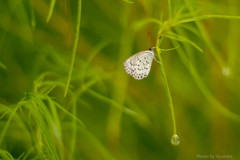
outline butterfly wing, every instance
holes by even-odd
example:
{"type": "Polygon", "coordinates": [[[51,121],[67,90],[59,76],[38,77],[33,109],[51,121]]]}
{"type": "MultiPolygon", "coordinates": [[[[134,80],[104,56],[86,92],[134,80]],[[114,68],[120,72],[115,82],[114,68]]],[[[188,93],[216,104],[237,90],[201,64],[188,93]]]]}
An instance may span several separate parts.
{"type": "Polygon", "coordinates": [[[140,80],[148,76],[148,75],[150,71],[152,62],[154,55],[153,51],[147,50],[148,51],[143,51],[136,54],[127,59],[124,63],[124,68],[126,72],[135,78],[135,79],[140,80]]]}

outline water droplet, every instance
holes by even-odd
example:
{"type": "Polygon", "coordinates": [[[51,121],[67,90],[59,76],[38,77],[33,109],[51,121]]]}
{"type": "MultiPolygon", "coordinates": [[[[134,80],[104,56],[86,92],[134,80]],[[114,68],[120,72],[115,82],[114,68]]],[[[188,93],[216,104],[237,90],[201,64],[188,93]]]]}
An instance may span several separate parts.
{"type": "Polygon", "coordinates": [[[222,74],[225,76],[229,76],[231,72],[230,68],[226,67],[225,66],[222,70],[222,74]]]}
{"type": "Polygon", "coordinates": [[[176,134],[174,134],[171,139],[171,143],[174,145],[179,145],[180,143],[179,136],[176,134]]]}

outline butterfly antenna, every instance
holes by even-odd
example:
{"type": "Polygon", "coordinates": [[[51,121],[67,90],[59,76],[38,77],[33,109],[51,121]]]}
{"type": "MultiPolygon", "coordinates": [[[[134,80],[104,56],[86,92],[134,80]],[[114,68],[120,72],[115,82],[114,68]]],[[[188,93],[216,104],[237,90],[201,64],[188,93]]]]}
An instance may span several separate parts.
{"type": "Polygon", "coordinates": [[[152,50],[157,48],[156,47],[152,47],[148,49],[151,51],[154,51],[152,50]]]}

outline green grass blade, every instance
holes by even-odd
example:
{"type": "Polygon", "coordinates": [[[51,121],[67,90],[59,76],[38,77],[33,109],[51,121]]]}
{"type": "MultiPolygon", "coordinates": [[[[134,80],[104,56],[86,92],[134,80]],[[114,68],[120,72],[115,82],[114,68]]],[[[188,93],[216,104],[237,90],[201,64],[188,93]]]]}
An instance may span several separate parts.
{"type": "Polygon", "coordinates": [[[17,111],[21,106],[22,108],[22,103],[18,103],[15,107],[14,105],[14,110],[13,108],[6,123],[4,126],[4,127],[1,133],[0,142],[0,148],[2,145],[2,143],[5,136],[12,120],[14,117],[17,111]]]}
{"type": "Polygon", "coordinates": [[[51,2],[48,15],[46,20],[47,24],[52,16],[53,12],[55,6],[56,0],[51,0],[51,2]]]}
{"type": "Polygon", "coordinates": [[[160,20],[153,18],[146,18],[148,19],[143,19],[134,23],[133,26],[133,30],[136,31],[140,30],[142,27],[150,23],[155,23],[159,25],[162,25],[162,22],[160,20]]]}
{"type": "Polygon", "coordinates": [[[2,149],[0,149],[0,159],[5,160],[15,160],[11,154],[7,151],[2,149]]]}
{"type": "MultiPolygon", "coordinates": [[[[219,52],[220,52],[214,44],[211,39],[209,35],[208,30],[205,26],[205,25],[200,22],[202,21],[195,21],[195,23],[197,26],[198,31],[201,33],[203,39],[207,45],[208,45],[211,52],[210,52],[213,56],[217,62],[218,64],[221,68],[222,70],[225,66],[226,68],[226,65],[223,58],[220,55],[219,57],[219,52]]],[[[185,2],[187,5],[190,11],[190,13],[192,17],[196,17],[197,14],[196,14],[194,10],[195,10],[192,6],[189,0],[185,0],[185,2]]],[[[186,24],[185,22],[184,24],[186,24]]]]}
{"type": "Polygon", "coordinates": [[[160,48],[160,51],[166,52],[175,50],[181,46],[177,46],[177,47],[166,49],[164,49],[160,48]]]}
{"type": "Polygon", "coordinates": [[[128,108],[121,104],[120,104],[113,100],[94,91],[90,89],[88,89],[87,92],[91,95],[103,101],[112,105],[118,109],[129,115],[133,117],[139,117],[138,113],[137,113],[134,111],[128,108]]]}
{"type": "Polygon", "coordinates": [[[173,23],[173,26],[185,23],[200,21],[208,19],[230,19],[235,20],[233,19],[238,20],[240,20],[240,16],[236,16],[222,15],[202,15],[204,16],[199,16],[187,19],[181,20],[180,21],[175,23],[174,25],[173,23]]]}
{"type": "Polygon", "coordinates": [[[199,32],[199,28],[198,30],[195,26],[191,26],[186,24],[181,24],[174,27],[175,28],[182,28],[186,30],[191,32],[197,36],[200,37],[201,34],[199,32]]]}
{"type": "Polygon", "coordinates": [[[51,123],[52,125],[53,132],[56,138],[57,145],[59,149],[59,153],[60,157],[64,158],[64,150],[62,136],[62,128],[59,116],[59,112],[58,114],[57,109],[55,105],[54,106],[54,102],[49,96],[45,95],[46,98],[49,104],[50,110],[51,110],[51,114],[53,119],[53,123],[51,123]]]}
{"type": "Polygon", "coordinates": [[[23,158],[25,154],[26,153],[22,153],[17,159],[18,160],[24,159],[23,158]]]}
{"type": "Polygon", "coordinates": [[[185,42],[191,45],[199,51],[202,52],[204,51],[195,43],[189,39],[183,36],[178,35],[172,32],[170,33],[169,33],[165,36],[168,38],[173,40],[177,40],[181,42],[185,42]]]}
{"type": "Polygon", "coordinates": [[[73,70],[75,59],[75,57],[77,49],[79,37],[80,27],[81,17],[81,13],[82,5],[81,7],[82,3],[81,0],[78,0],[78,11],[77,20],[76,31],[74,43],[72,57],[71,64],[69,72],[68,79],[66,85],[64,96],[65,97],[66,97],[68,90],[69,85],[70,83],[73,70]]]}
{"type": "Polygon", "coordinates": [[[60,109],[68,115],[73,119],[76,119],[79,124],[84,128],[85,128],[85,126],[83,122],[75,116],[69,112],[63,107],[61,105],[54,101],[54,104],[60,109]]]}
{"type": "Polygon", "coordinates": [[[83,86],[77,90],[75,94],[79,96],[80,96],[89,88],[101,80],[107,78],[105,79],[112,77],[112,73],[109,74],[108,72],[107,74],[99,75],[94,77],[90,80],[87,82],[85,82],[83,86]]]}
{"type": "MultiPolygon", "coordinates": [[[[69,156],[69,159],[73,159],[75,150],[76,143],[77,127],[76,119],[72,119],[72,135],[71,144],[69,156]]],[[[75,97],[74,100],[72,110],[72,115],[76,117],[76,112],[77,102],[75,97]]]]}
{"type": "Polygon", "coordinates": [[[52,119],[50,115],[46,105],[41,100],[41,98],[35,95],[31,97],[31,98],[29,101],[33,107],[32,107],[31,111],[33,116],[36,121],[37,125],[38,125],[42,135],[44,144],[46,144],[46,148],[49,153],[49,155],[52,159],[57,160],[59,160],[59,156],[58,156],[56,148],[53,141],[53,137],[51,135],[49,131],[50,124],[52,121],[52,119]]]}

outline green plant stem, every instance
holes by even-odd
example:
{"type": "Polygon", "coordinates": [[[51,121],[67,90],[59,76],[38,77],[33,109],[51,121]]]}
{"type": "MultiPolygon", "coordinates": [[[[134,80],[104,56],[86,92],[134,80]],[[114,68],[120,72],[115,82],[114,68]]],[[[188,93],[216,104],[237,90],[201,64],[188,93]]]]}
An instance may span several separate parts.
{"type": "MultiPolygon", "coordinates": [[[[73,159],[75,150],[76,148],[75,149],[76,143],[77,127],[76,119],[72,119],[72,138],[70,150],[69,159],[73,159]]],[[[76,116],[76,108],[77,102],[76,97],[74,97],[74,101],[72,111],[73,116],[76,116]]]]}
{"type": "Polygon", "coordinates": [[[159,63],[161,73],[164,86],[164,88],[165,88],[168,100],[168,102],[172,118],[173,128],[174,135],[176,135],[177,131],[176,128],[176,124],[174,111],[172,99],[170,90],[168,84],[164,69],[162,58],[160,52],[161,54],[161,51],[159,47],[160,45],[161,44],[166,32],[164,30],[160,30],[158,36],[159,38],[157,39],[156,48],[157,54],[159,59],[160,65],[159,63]]]}
{"type": "Polygon", "coordinates": [[[66,97],[68,90],[71,79],[73,68],[74,65],[76,52],[79,38],[80,27],[81,17],[81,0],[78,0],[78,11],[77,20],[76,31],[74,44],[73,49],[71,64],[69,72],[68,79],[66,85],[64,96],[65,97],[66,97]]]}
{"type": "Polygon", "coordinates": [[[22,106],[18,104],[11,112],[11,114],[10,114],[8,119],[4,126],[3,130],[1,132],[0,141],[0,145],[2,148],[2,143],[5,136],[12,120],[14,117],[17,111],[17,110],[22,106]]]}

